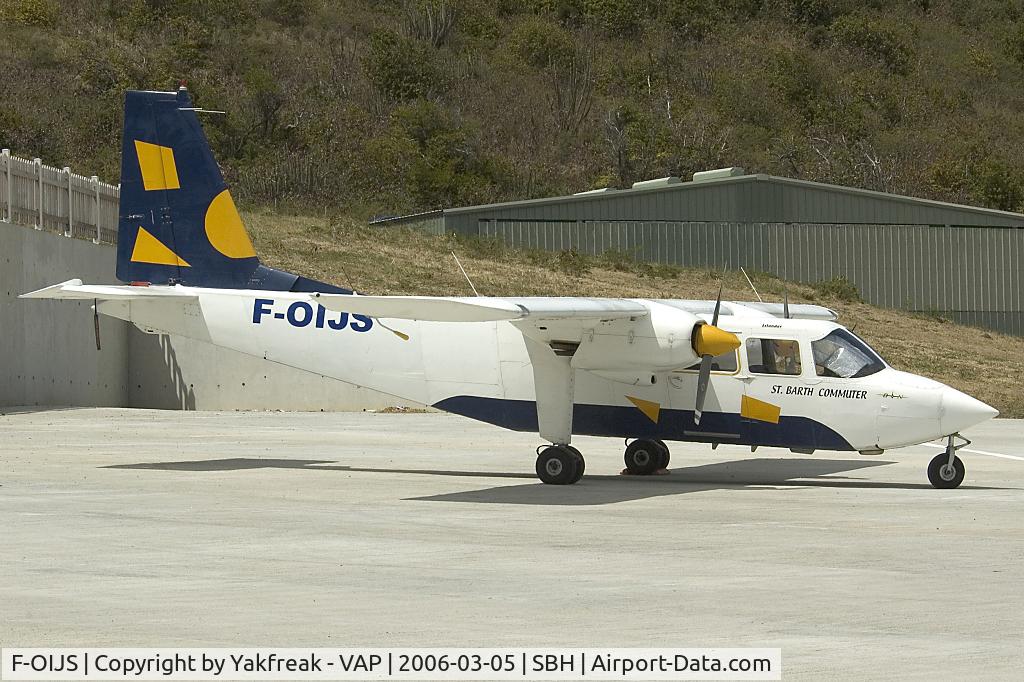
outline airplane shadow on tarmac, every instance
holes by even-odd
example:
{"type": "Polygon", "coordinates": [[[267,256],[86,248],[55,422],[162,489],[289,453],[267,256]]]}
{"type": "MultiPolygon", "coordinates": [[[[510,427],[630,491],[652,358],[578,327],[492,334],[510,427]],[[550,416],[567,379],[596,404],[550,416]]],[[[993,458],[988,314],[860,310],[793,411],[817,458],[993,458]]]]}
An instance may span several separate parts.
{"type": "MultiPolygon", "coordinates": [[[[461,471],[425,469],[377,468],[340,465],[328,460],[233,458],[221,459],[113,465],[102,468],[177,471],[231,471],[261,468],[424,475],[449,477],[530,479],[531,483],[409,498],[418,501],[429,501],[562,506],[589,506],[723,489],[739,489],[762,486],[790,488],[821,487],[860,489],[932,489],[928,483],[907,483],[869,480],[835,474],[894,464],[890,461],[775,458],[754,458],[675,468],[666,476],[639,476],[589,475],[573,486],[551,486],[540,483],[532,473],[461,471]]],[[[961,489],[993,489],[979,486],[961,486],[961,489]]]]}

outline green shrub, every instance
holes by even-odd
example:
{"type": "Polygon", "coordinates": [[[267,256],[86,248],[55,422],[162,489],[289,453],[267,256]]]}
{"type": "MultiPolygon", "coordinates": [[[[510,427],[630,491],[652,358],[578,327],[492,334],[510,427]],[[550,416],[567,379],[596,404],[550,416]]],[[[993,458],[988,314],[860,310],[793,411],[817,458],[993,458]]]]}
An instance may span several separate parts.
{"type": "Polygon", "coordinates": [[[264,4],[264,14],[269,18],[285,26],[300,26],[306,23],[316,8],[316,0],[267,0],[264,4]]]}
{"type": "Polygon", "coordinates": [[[459,255],[464,255],[475,258],[499,261],[504,260],[509,256],[511,249],[499,236],[458,235],[454,233],[451,237],[451,248],[459,255]]]}
{"type": "Polygon", "coordinates": [[[414,143],[415,153],[411,159],[406,159],[407,175],[411,193],[421,207],[455,206],[473,203],[486,199],[490,191],[503,183],[507,173],[506,169],[482,150],[476,135],[449,111],[427,100],[419,100],[397,110],[394,116],[396,131],[414,143]]]}
{"type": "Polygon", "coordinates": [[[459,23],[460,33],[472,39],[481,47],[489,47],[494,45],[502,34],[501,25],[488,5],[482,0],[475,0],[471,2],[465,2],[460,6],[459,23]]]}
{"type": "Polygon", "coordinates": [[[621,272],[630,272],[642,277],[669,279],[677,277],[681,271],[680,267],[670,264],[656,263],[638,260],[635,254],[636,250],[628,251],[609,249],[604,252],[596,259],[596,263],[601,267],[621,272]]]}
{"type": "Polygon", "coordinates": [[[761,11],[764,4],[764,0],[718,0],[715,4],[718,8],[732,19],[738,21],[751,19],[758,15],[761,11]]]}
{"type": "Polygon", "coordinates": [[[664,11],[666,21],[682,39],[698,42],[703,40],[714,33],[715,29],[723,22],[724,18],[716,5],[702,0],[670,0],[664,11]]]}
{"type": "Polygon", "coordinates": [[[998,160],[987,159],[973,168],[971,180],[973,198],[982,205],[1004,211],[1016,211],[1020,210],[1024,201],[1024,181],[1019,171],[998,160]]]}
{"type": "Polygon", "coordinates": [[[832,22],[835,17],[843,11],[843,2],[835,0],[784,0],[785,11],[789,19],[796,22],[813,26],[826,26],[832,22]]]}
{"type": "Polygon", "coordinates": [[[610,249],[605,251],[600,255],[598,260],[601,266],[613,270],[623,272],[632,272],[636,265],[636,261],[634,255],[625,251],[614,249],[610,249]]]}
{"type": "Polygon", "coordinates": [[[1006,31],[1003,41],[1008,55],[1018,62],[1024,64],[1024,23],[1018,22],[1011,25],[1006,31]]]}
{"type": "Polygon", "coordinates": [[[586,274],[590,271],[590,263],[588,258],[573,249],[560,251],[554,256],[554,262],[557,269],[569,275],[576,277],[580,277],[586,274]]]}
{"type": "Polygon", "coordinates": [[[585,18],[589,21],[612,35],[623,36],[629,36],[638,32],[641,26],[644,15],[644,9],[643,4],[632,0],[583,0],[585,18]]]}
{"type": "Polygon", "coordinates": [[[517,2],[520,8],[527,8],[535,14],[546,14],[554,17],[565,26],[575,26],[582,23],[587,13],[585,6],[588,0],[499,0],[505,2],[517,2]]]}
{"type": "Polygon", "coordinates": [[[893,24],[857,15],[849,15],[836,20],[832,25],[832,33],[837,43],[850,49],[858,50],[882,62],[891,72],[903,74],[907,72],[914,55],[914,50],[907,35],[893,24]]]}
{"type": "Polygon", "coordinates": [[[575,49],[571,35],[562,27],[544,18],[534,17],[526,20],[515,29],[510,37],[510,45],[523,62],[535,68],[545,68],[550,66],[565,67],[571,64],[575,49]]]}
{"type": "Polygon", "coordinates": [[[52,27],[56,25],[58,16],[58,8],[55,2],[48,0],[5,0],[0,3],[0,20],[7,21],[13,24],[41,27],[52,27]]]}
{"type": "Polygon", "coordinates": [[[857,287],[844,276],[839,276],[831,279],[819,282],[812,285],[816,293],[823,297],[846,302],[862,302],[862,298],[857,287]]]}
{"type": "Polygon", "coordinates": [[[366,66],[370,80],[376,89],[386,95],[399,100],[408,100],[433,94],[441,89],[441,79],[435,64],[433,52],[422,42],[401,36],[391,31],[382,31],[372,35],[366,66]]]}

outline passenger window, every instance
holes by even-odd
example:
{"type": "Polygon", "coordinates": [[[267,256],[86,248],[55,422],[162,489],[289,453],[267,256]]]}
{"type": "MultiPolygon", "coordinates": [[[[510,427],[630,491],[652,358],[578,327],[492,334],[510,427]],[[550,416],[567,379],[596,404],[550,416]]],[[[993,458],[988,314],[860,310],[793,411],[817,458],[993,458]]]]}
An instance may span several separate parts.
{"type": "Polygon", "coordinates": [[[750,338],[745,342],[749,368],[752,373],[786,375],[799,375],[801,371],[799,345],[797,341],[784,339],[768,339],[750,338]]]}
{"type": "MultiPolygon", "coordinates": [[[[737,351],[731,351],[722,355],[714,356],[712,360],[711,371],[718,372],[732,373],[737,371],[738,366],[737,355],[737,351]]],[[[692,366],[687,367],[684,371],[692,370],[697,371],[700,367],[700,361],[692,366]]]]}

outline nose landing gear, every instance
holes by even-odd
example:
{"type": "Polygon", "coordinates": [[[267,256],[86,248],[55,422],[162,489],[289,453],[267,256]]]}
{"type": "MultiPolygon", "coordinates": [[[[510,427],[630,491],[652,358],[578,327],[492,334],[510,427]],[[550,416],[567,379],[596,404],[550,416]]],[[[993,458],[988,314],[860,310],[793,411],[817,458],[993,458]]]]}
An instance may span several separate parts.
{"type": "Polygon", "coordinates": [[[941,489],[950,489],[957,488],[965,478],[965,467],[960,458],[956,455],[956,451],[970,444],[971,441],[958,434],[953,434],[948,437],[946,450],[932,459],[927,470],[929,480],[933,487],[941,489]],[[957,438],[964,442],[958,444],[954,443],[957,438]]]}

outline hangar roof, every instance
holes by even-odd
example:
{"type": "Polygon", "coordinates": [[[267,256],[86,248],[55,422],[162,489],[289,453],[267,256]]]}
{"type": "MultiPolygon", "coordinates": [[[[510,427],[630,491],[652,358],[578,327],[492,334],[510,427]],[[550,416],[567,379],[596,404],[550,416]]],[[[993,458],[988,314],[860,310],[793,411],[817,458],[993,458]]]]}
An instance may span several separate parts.
{"type": "Polygon", "coordinates": [[[762,174],[751,174],[683,182],[675,178],[639,183],[631,189],[587,192],[574,195],[446,209],[416,215],[382,219],[374,222],[394,224],[438,223],[446,231],[475,231],[476,221],[483,219],[529,221],[618,221],[816,223],[833,224],[874,224],[1024,227],[1024,215],[1015,213],[762,174]]]}

